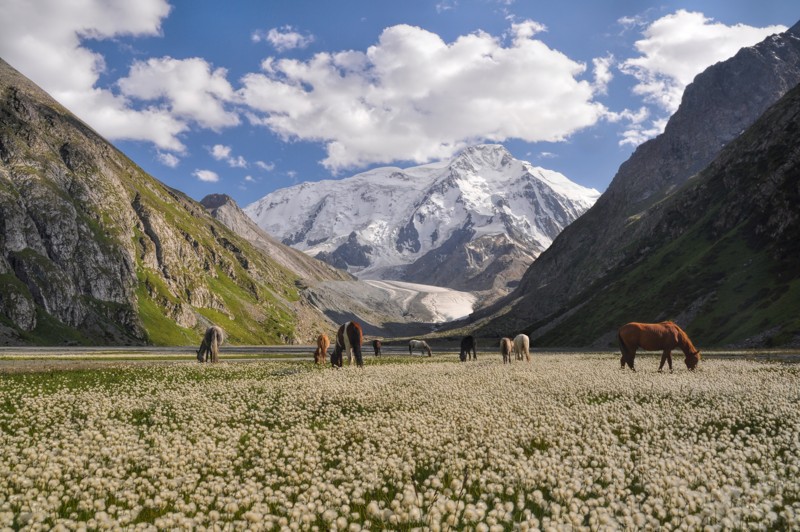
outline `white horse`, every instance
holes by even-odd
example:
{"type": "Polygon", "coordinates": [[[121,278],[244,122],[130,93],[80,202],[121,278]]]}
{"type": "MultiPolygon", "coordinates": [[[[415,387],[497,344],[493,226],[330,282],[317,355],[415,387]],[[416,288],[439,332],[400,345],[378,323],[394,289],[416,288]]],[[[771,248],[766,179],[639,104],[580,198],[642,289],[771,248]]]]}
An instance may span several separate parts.
{"type": "Polygon", "coordinates": [[[211,326],[207,328],[199,349],[197,351],[197,358],[199,362],[205,362],[209,361],[215,364],[218,360],[219,349],[222,345],[225,339],[225,334],[223,329],[218,326],[211,326]]]}
{"type": "Polygon", "coordinates": [[[426,341],[420,340],[409,340],[409,354],[412,355],[414,350],[419,350],[423,355],[426,351],[429,357],[432,356],[432,352],[429,346],[426,341]]]}
{"type": "Polygon", "coordinates": [[[523,356],[526,361],[530,362],[530,356],[529,351],[530,341],[528,336],[524,334],[518,334],[514,339],[514,351],[517,360],[523,360],[523,356]]]}
{"type": "Polygon", "coordinates": [[[509,338],[505,337],[500,340],[500,346],[504,364],[507,363],[511,363],[512,359],[512,354],[514,351],[513,341],[509,338]]]}

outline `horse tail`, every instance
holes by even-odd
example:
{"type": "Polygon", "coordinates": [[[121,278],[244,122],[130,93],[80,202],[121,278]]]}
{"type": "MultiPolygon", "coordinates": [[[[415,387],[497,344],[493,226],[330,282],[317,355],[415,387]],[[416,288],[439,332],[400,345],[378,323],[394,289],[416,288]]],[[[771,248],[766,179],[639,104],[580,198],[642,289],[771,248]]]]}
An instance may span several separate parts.
{"type": "Polygon", "coordinates": [[[356,322],[350,322],[346,332],[351,347],[355,355],[357,366],[363,367],[362,349],[363,337],[363,332],[361,326],[356,322]]]}
{"type": "Polygon", "coordinates": [[[218,358],[219,348],[221,341],[221,334],[217,328],[212,328],[210,331],[210,342],[211,358],[212,362],[217,362],[218,358]]]}
{"type": "Polygon", "coordinates": [[[618,332],[618,341],[620,348],[622,356],[620,360],[622,369],[624,367],[626,362],[630,360],[630,351],[622,338],[621,329],[618,332]]]}

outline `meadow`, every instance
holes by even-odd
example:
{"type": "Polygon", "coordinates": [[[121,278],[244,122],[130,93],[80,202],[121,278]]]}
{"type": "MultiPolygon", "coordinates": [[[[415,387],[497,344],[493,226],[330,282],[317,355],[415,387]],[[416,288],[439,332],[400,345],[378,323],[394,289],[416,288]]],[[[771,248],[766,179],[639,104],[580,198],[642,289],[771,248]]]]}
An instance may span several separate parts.
{"type": "Polygon", "coordinates": [[[678,356],[675,373],[656,373],[658,358],[639,355],[636,372],[619,370],[618,354],[535,354],[531,363],[501,364],[499,354],[460,364],[455,356],[366,358],[366,367],[335,370],[298,362],[258,361],[202,365],[189,362],[142,364],[110,363],[98,369],[0,374],[0,528],[47,530],[126,528],[136,529],[463,530],[700,530],[771,530],[800,528],[800,365],[728,359],[703,359],[697,372],[688,372],[678,356]]]}

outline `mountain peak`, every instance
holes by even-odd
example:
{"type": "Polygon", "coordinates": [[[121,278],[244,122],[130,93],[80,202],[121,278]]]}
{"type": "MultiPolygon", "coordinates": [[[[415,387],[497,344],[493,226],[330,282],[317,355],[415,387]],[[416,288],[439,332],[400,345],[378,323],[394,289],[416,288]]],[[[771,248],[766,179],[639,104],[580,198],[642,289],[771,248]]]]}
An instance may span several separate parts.
{"type": "Polygon", "coordinates": [[[458,167],[487,168],[500,169],[510,164],[515,160],[511,153],[503,146],[499,144],[482,144],[468,147],[463,150],[452,159],[451,164],[452,167],[458,167]]]}
{"type": "Polygon", "coordinates": [[[213,193],[215,194],[210,194],[204,197],[200,202],[207,210],[213,210],[226,205],[231,204],[238,207],[234,199],[226,194],[221,194],[213,193]]]}
{"type": "Polygon", "coordinates": [[[276,190],[244,209],[261,228],[284,242],[324,260],[339,257],[337,264],[364,279],[382,279],[426,283],[458,289],[507,291],[527,267],[561,230],[591,206],[599,195],[596,191],[579,186],[556,172],[539,168],[532,172],[529,163],[517,160],[502,145],[486,144],[466,148],[449,161],[402,169],[393,167],[379,168],[343,180],[308,183],[301,188],[276,190]]]}

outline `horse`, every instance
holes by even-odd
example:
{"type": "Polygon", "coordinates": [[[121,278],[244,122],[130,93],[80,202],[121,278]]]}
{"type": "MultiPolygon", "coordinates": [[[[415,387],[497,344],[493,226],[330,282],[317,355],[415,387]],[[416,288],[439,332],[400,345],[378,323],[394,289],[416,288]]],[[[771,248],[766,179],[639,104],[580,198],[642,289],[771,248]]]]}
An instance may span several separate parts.
{"type": "Polygon", "coordinates": [[[221,347],[225,339],[225,334],[223,329],[218,326],[211,326],[206,329],[202,342],[201,340],[200,348],[196,352],[197,359],[200,363],[209,361],[215,364],[218,360],[219,348],[221,347]]]}
{"type": "Polygon", "coordinates": [[[330,341],[327,335],[321,332],[317,338],[317,348],[314,353],[314,362],[317,364],[324,364],[327,352],[330,345],[330,341]]]}
{"type": "Polygon", "coordinates": [[[420,340],[409,340],[409,354],[412,355],[414,350],[420,350],[421,354],[427,352],[428,356],[431,357],[432,353],[431,349],[426,341],[420,340]]]}
{"type": "Polygon", "coordinates": [[[672,360],[671,351],[677,347],[681,348],[685,355],[685,362],[687,369],[692,370],[696,368],[701,356],[700,352],[695,347],[685,332],[671,320],[659,323],[639,323],[633,322],[623,325],[618,332],[618,339],[622,355],[620,361],[622,370],[626,364],[635,372],[634,359],[638,348],[645,350],[662,350],[662,355],[658,371],[662,372],[665,362],[668,362],[670,372],[672,372],[672,360]]]}
{"type": "Polygon", "coordinates": [[[357,367],[363,367],[363,361],[361,349],[363,340],[363,332],[360,324],[354,321],[350,321],[341,325],[337,331],[334,351],[331,357],[331,362],[334,367],[342,367],[343,363],[343,352],[347,351],[348,361],[348,365],[352,365],[353,353],[355,356],[357,367]]]}
{"type": "Polygon", "coordinates": [[[374,350],[374,354],[375,356],[379,356],[381,355],[381,351],[382,345],[381,341],[376,339],[377,340],[373,340],[372,345],[374,350]]]}
{"type": "Polygon", "coordinates": [[[501,339],[500,344],[501,353],[502,355],[504,364],[507,363],[511,363],[512,355],[514,349],[512,339],[505,337],[501,339]]]}
{"type": "Polygon", "coordinates": [[[515,354],[517,360],[523,360],[523,356],[526,361],[530,362],[530,358],[529,349],[530,341],[528,336],[524,334],[519,334],[514,338],[513,343],[513,350],[515,354]]]}
{"type": "Polygon", "coordinates": [[[461,349],[459,357],[462,362],[467,361],[470,357],[470,351],[471,353],[472,360],[477,360],[476,351],[476,342],[473,336],[469,335],[463,338],[460,345],[460,349],[461,349]]]}

